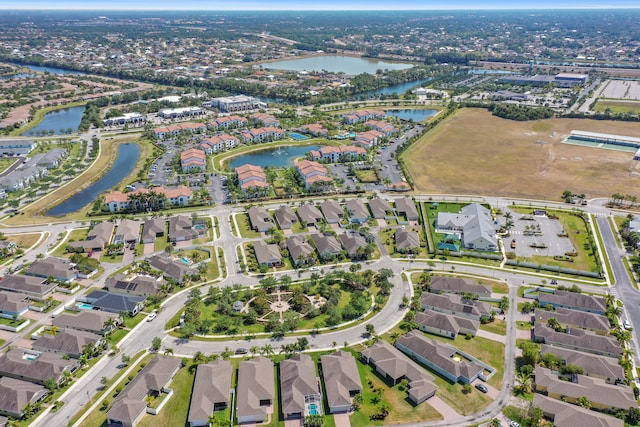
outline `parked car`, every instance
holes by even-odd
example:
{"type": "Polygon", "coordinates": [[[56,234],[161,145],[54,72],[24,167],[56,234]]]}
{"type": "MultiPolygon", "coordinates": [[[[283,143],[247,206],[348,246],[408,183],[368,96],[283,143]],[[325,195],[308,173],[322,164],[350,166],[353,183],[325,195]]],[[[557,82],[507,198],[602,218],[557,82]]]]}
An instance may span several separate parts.
{"type": "Polygon", "coordinates": [[[157,314],[157,310],[153,310],[148,316],[147,318],[147,322],[151,322],[152,321],[156,318],[157,314]]]}
{"type": "Polygon", "coordinates": [[[481,383],[477,383],[474,387],[483,393],[487,393],[488,392],[488,388],[483,384],[481,383]]]}
{"type": "Polygon", "coordinates": [[[631,330],[632,328],[632,327],[631,323],[627,320],[626,319],[623,323],[623,325],[624,329],[631,330]]]}

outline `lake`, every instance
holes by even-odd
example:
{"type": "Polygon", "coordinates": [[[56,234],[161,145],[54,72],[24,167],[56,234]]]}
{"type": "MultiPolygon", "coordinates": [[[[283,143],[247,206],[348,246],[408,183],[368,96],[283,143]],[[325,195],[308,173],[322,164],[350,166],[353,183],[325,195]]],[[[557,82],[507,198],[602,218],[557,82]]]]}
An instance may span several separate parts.
{"type": "Polygon", "coordinates": [[[244,154],[234,157],[227,162],[227,169],[232,170],[244,164],[250,164],[263,167],[289,167],[293,166],[293,159],[303,157],[310,151],[320,149],[321,145],[308,145],[306,146],[291,146],[265,149],[244,154]]]}
{"type": "Polygon", "coordinates": [[[399,117],[400,119],[407,120],[412,120],[415,122],[421,122],[437,114],[439,110],[429,109],[400,109],[398,110],[386,110],[386,115],[389,116],[399,117]]]}
{"type": "Polygon", "coordinates": [[[53,130],[55,135],[65,134],[70,127],[74,133],[77,131],[81,121],[85,106],[77,106],[69,108],[52,111],[45,114],[41,122],[35,127],[25,132],[26,135],[37,135],[39,132],[44,131],[48,132],[53,130]]]}
{"type": "Polygon", "coordinates": [[[133,171],[140,154],[140,147],[136,144],[127,144],[119,144],[116,159],[110,170],[97,181],[65,201],[48,211],[46,215],[53,216],[61,216],[77,211],[93,202],[100,194],[115,187],[127,176],[133,171]]]}
{"type": "Polygon", "coordinates": [[[375,74],[378,69],[399,70],[413,68],[412,64],[381,61],[376,59],[346,56],[340,55],[318,55],[309,57],[271,62],[260,64],[265,69],[271,69],[295,71],[311,71],[320,72],[324,70],[335,73],[344,73],[347,75],[356,75],[364,73],[375,74]]]}
{"type": "Polygon", "coordinates": [[[43,66],[25,65],[24,67],[37,72],[47,72],[51,74],[63,75],[68,74],[84,74],[84,73],[77,71],[68,70],[57,68],[43,66]]]}

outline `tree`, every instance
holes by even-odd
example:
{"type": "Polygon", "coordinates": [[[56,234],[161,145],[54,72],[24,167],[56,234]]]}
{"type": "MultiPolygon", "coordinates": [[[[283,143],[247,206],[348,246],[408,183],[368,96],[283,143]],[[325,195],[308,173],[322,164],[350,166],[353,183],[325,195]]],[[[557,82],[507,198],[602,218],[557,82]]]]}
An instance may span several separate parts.
{"type": "Polygon", "coordinates": [[[109,381],[109,378],[105,376],[102,376],[100,382],[103,388],[105,388],[107,385],[109,381]]]}
{"type": "Polygon", "coordinates": [[[164,353],[165,356],[170,356],[174,354],[174,352],[173,348],[165,348],[164,353]]]}
{"type": "Polygon", "coordinates": [[[52,391],[56,389],[57,389],[58,385],[54,378],[48,378],[47,380],[46,378],[44,385],[48,390],[52,391]]]}
{"type": "Polygon", "coordinates": [[[131,359],[131,357],[123,353],[121,356],[121,360],[124,365],[128,365],[131,359]]]}
{"type": "Polygon", "coordinates": [[[523,393],[531,393],[533,384],[532,378],[530,373],[524,372],[518,372],[515,379],[517,384],[516,389],[523,393]]]}
{"type": "Polygon", "coordinates": [[[589,399],[585,396],[580,396],[582,397],[577,398],[576,403],[578,406],[589,409],[591,408],[591,403],[589,399]]]}
{"type": "Polygon", "coordinates": [[[466,395],[466,394],[470,394],[472,390],[472,386],[469,384],[464,384],[462,388],[462,393],[466,395]]]}
{"type": "Polygon", "coordinates": [[[304,427],[323,427],[324,425],[324,416],[322,415],[317,414],[313,415],[309,415],[304,418],[304,427]]]}
{"type": "Polygon", "coordinates": [[[274,354],[274,350],[271,344],[267,343],[261,349],[261,354],[265,356],[273,355],[274,354]]]}
{"type": "Polygon", "coordinates": [[[369,323],[365,326],[366,333],[370,336],[376,335],[375,334],[375,327],[373,324],[369,323]]]}
{"type": "Polygon", "coordinates": [[[159,337],[154,337],[152,341],[152,345],[151,347],[154,352],[157,352],[161,347],[162,343],[162,339],[159,337]]]}
{"type": "Polygon", "coordinates": [[[49,333],[53,336],[55,337],[57,334],[59,330],[58,326],[52,325],[49,330],[49,333]]]}

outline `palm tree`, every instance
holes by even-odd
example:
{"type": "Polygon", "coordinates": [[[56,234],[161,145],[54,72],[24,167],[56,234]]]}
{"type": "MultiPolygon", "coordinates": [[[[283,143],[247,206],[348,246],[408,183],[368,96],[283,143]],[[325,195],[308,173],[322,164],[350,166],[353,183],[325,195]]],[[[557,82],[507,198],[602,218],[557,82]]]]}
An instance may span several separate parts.
{"type": "Polygon", "coordinates": [[[260,349],[256,344],[249,349],[250,354],[251,352],[252,356],[254,356],[261,351],[260,350],[260,349]]]}
{"type": "Polygon", "coordinates": [[[605,296],[606,304],[607,307],[614,306],[616,299],[614,295],[609,293],[605,296]]]}
{"type": "Polygon", "coordinates": [[[57,334],[59,330],[59,328],[57,326],[53,325],[49,328],[49,333],[53,336],[55,337],[57,334]]]}
{"type": "Polygon", "coordinates": [[[531,393],[533,384],[532,378],[530,373],[524,372],[518,372],[515,379],[518,384],[517,388],[524,393],[531,393]]]}
{"type": "Polygon", "coordinates": [[[164,352],[164,356],[172,356],[174,354],[174,350],[171,348],[165,348],[164,352]]]}
{"type": "Polygon", "coordinates": [[[265,356],[273,355],[274,354],[274,350],[271,344],[267,343],[261,349],[261,354],[265,356]]]}
{"type": "Polygon", "coordinates": [[[114,318],[110,318],[106,320],[103,325],[104,330],[109,331],[113,330],[117,326],[117,322],[116,321],[114,318]]]}

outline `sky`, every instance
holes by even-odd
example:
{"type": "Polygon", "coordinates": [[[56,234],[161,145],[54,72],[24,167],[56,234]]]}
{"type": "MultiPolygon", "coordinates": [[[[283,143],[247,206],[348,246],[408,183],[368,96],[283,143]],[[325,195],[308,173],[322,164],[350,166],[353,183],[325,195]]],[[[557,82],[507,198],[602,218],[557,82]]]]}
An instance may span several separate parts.
{"type": "Polygon", "coordinates": [[[528,1],[500,0],[450,0],[446,1],[422,0],[402,0],[398,1],[380,0],[330,0],[310,2],[299,0],[186,0],[181,1],[169,0],[7,0],[0,0],[0,9],[65,10],[210,10],[214,11],[233,10],[441,10],[464,9],[553,9],[598,8],[606,9],[619,8],[640,8],[640,0],[550,0],[528,1]]]}

